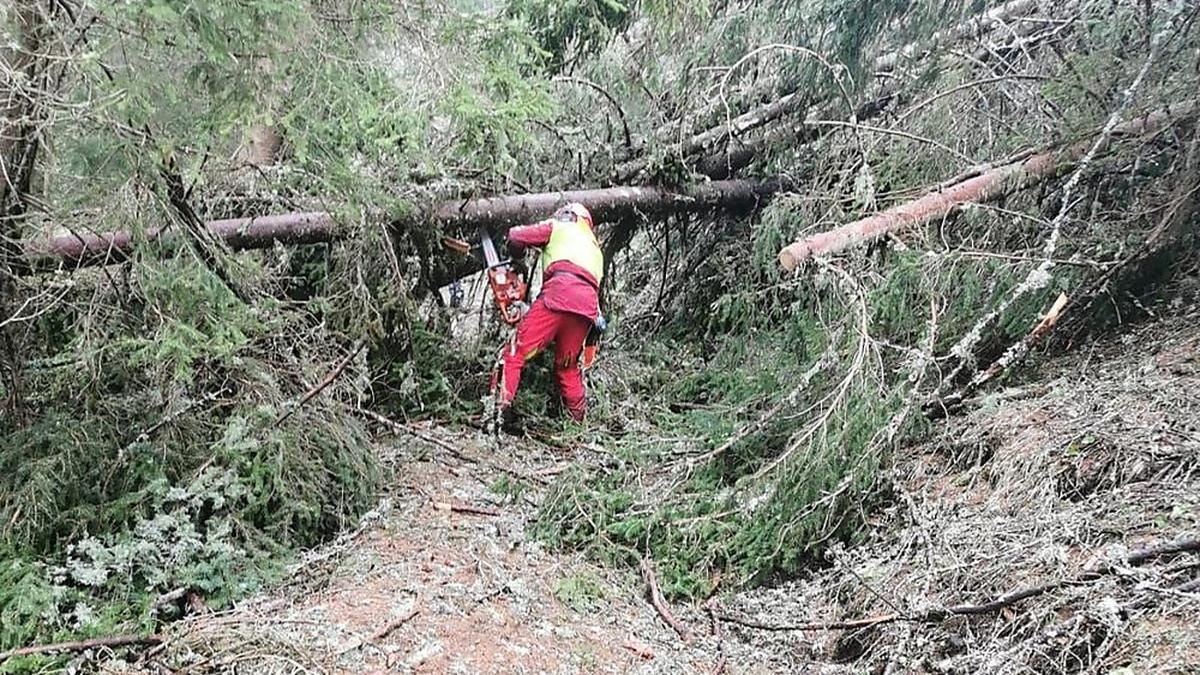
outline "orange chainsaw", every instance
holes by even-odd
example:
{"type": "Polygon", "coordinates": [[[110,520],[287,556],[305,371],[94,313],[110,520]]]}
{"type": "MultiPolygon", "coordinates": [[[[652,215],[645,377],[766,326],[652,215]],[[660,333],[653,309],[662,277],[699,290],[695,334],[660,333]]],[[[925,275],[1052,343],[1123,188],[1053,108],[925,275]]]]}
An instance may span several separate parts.
{"type": "Polygon", "coordinates": [[[510,326],[518,324],[528,309],[526,298],[528,288],[526,280],[513,269],[511,260],[501,260],[487,228],[481,227],[479,231],[481,246],[487,266],[486,270],[489,286],[493,294],[501,319],[510,326]]]}
{"type": "Polygon", "coordinates": [[[601,313],[593,323],[586,337],[582,358],[582,367],[586,370],[591,368],[596,358],[599,348],[600,338],[607,328],[607,321],[601,313]]]}

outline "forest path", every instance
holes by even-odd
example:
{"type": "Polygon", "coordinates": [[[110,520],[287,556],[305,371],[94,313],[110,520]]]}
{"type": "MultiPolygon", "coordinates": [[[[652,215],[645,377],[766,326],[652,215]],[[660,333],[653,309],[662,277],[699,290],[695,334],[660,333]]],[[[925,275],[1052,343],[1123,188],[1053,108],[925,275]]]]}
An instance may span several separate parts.
{"type": "Polygon", "coordinates": [[[499,444],[478,432],[411,426],[411,432],[380,443],[394,477],[386,498],[357,528],[298,562],[286,584],[229,612],[195,618],[177,625],[162,661],[174,668],[196,667],[188,672],[210,672],[235,664],[253,664],[255,672],[380,673],[670,673],[713,672],[720,655],[703,611],[683,607],[698,636],[687,645],[659,618],[646,598],[639,575],[602,568],[578,556],[547,551],[529,533],[538,498],[549,478],[571,465],[572,455],[526,439],[501,438],[499,444]],[[525,491],[506,487],[520,483],[525,491]]]}

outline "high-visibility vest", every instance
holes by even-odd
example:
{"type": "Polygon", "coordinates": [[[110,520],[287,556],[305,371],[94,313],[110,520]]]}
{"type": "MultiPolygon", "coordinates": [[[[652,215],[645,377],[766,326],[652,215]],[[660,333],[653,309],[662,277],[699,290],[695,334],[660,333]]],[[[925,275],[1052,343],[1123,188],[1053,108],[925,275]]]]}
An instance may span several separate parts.
{"type": "Polygon", "coordinates": [[[554,220],[551,237],[542,254],[542,262],[543,272],[554,262],[565,260],[575,264],[592,274],[598,283],[602,279],[604,271],[603,254],[596,236],[587,222],[581,219],[577,219],[571,222],[554,220]]]}

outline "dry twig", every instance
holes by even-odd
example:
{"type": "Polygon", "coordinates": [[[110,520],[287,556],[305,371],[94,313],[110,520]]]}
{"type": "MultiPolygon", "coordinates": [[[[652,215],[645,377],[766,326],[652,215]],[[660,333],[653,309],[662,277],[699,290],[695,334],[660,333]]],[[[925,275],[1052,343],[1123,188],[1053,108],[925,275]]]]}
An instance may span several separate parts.
{"type": "Polygon", "coordinates": [[[107,648],[142,645],[156,645],[164,642],[165,638],[158,634],[146,635],[139,635],[131,634],[94,638],[85,640],[30,646],[0,652],[0,662],[16,657],[64,652],[75,652],[98,648],[107,648]]]}
{"type": "Polygon", "coordinates": [[[643,558],[641,562],[641,569],[649,593],[651,604],[660,616],[679,636],[682,641],[686,643],[691,641],[691,631],[674,616],[661,593],[650,559],[643,558]]]}
{"type": "Polygon", "coordinates": [[[293,405],[276,419],[272,426],[276,428],[332,383],[346,368],[349,364],[366,346],[365,340],[359,340],[351,351],[315,386],[307,392],[293,405]]]}
{"type": "Polygon", "coordinates": [[[418,615],[420,611],[419,601],[416,602],[411,610],[403,615],[387,623],[370,636],[370,641],[374,642],[382,639],[418,615]]]}
{"type": "Polygon", "coordinates": [[[709,615],[711,627],[711,633],[717,642],[718,660],[712,671],[712,675],[723,675],[726,669],[727,663],[727,657],[725,651],[721,623],[717,611],[715,599],[710,599],[705,605],[705,610],[709,615]]]}

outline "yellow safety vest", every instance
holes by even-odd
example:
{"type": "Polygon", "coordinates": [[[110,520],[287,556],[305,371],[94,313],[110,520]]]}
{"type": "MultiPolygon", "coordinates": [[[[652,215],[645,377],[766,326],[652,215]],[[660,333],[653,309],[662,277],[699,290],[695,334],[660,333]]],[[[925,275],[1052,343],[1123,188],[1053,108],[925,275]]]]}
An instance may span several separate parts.
{"type": "Polygon", "coordinates": [[[562,260],[569,261],[590,272],[598,283],[602,278],[604,271],[603,254],[595,234],[585,220],[577,219],[572,222],[554,221],[551,237],[542,254],[542,263],[543,273],[552,263],[562,260]]]}

